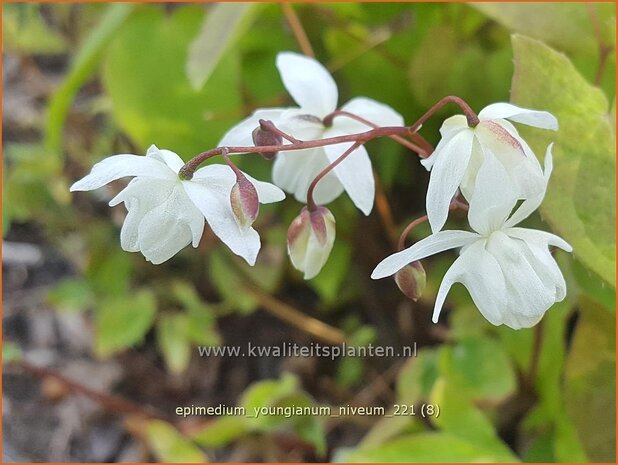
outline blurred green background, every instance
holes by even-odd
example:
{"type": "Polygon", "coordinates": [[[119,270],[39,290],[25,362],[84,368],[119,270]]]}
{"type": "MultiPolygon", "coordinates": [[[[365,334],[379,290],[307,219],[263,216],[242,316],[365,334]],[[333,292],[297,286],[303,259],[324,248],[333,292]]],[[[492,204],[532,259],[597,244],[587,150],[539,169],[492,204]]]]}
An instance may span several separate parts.
{"type": "MultiPolygon", "coordinates": [[[[292,13],[280,4],[15,4],[3,3],[3,394],[4,460],[109,461],[245,461],[562,462],[615,461],[615,4],[572,3],[476,4],[420,3],[292,3],[292,13]],[[256,108],[291,104],[273,64],[278,51],[300,51],[292,24],[296,14],[320,62],[330,69],[339,87],[341,105],[354,96],[366,96],[391,105],[411,124],[443,95],[459,95],[476,110],[502,100],[555,113],[560,123],[559,133],[521,129],[538,155],[555,140],[555,167],[545,204],[526,225],[558,233],[574,246],[574,254],[555,253],[568,282],[568,299],[549,310],[538,328],[518,331],[492,326],[483,319],[462,286],[453,288],[438,326],[429,321],[436,291],[455,254],[443,254],[425,261],[429,284],[420,302],[407,301],[391,280],[370,281],[370,271],[393,250],[393,237],[413,218],[422,215],[428,175],[412,154],[388,139],[368,143],[379,185],[376,206],[370,217],[361,217],[345,194],[330,206],[337,220],[337,240],[329,261],[319,276],[308,283],[288,264],[284,233],[302,206],[292,199],[263,208],[256,226],[264,244],[254,269],[230,253],[207,229],[198,250],[188,248],[161,266],[148,265],[141,255],[122,252],[118,240],[125,207],[107,208],[107,201],[125,184],[121,181],[94,193],[70,195],[67,188],[101,159],[115,153],[143,153],[150,144],[175,151],[186,160],[215,145],[225,131],[256,108]],[[354,345],[418,345],[418,356],[407,359],[264,359],[200,358],[196,346],[333,342],[345,340],[354,345]],[[440,406],[438,416],[346,417],[181,418],[174,414],[176,406],[220,404],[246,406],[384,406],[391,414],[393,404],[440,406]],[[82,392],[81,385],[106,394],[101,398],[82,392]],[[306,329],[318,321],[324,324],[316,332],[306,329]]],[[[256,156],[237,157],[241,168],[260,180],[270,180],[271,163],[256,156]]],[[[441,120],[457,111],[449,106],[423,126],[422,135],[436,144],[441,120]]],[[[447,227],[466,228],[464,216],[454,214],[447,227]]],[[[430,233],[424,225],[413,233],[416,240],[430,233]]]]}

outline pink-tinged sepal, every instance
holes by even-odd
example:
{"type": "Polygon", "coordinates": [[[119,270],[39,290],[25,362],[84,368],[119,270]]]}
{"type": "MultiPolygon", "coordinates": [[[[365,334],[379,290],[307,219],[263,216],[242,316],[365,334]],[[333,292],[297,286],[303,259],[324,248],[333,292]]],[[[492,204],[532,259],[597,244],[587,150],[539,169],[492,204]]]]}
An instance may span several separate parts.
{"type": "Polygon", "coordinates": [[[293,265],[298,270],[304,272],[304,279],[310,279],[317,275],[328,259],[335,240],[335,219],[331,212],[325,207],[319,207],[311,212],[305,206],[299,215],[292,222],[288,230],[287,242],[289,255],[293,265]]]}
{"type": "Polygon", "coordinates": [[[395,281],[401,292],[409,298],[416,302],[421,297],[426,285],[426,273],[420,261],[416,261],[407,265],[395,274],[395,281]]]}
{"type": "Polygon", "coordinates": [[[230,201],[235,220],[242,231],[246,231],[250,228],[257,217],[259,212],[259,200],[257,191],[254,185],[239,171],[237,174],[237,181],[232,188],[230,195],[230,201]]]}

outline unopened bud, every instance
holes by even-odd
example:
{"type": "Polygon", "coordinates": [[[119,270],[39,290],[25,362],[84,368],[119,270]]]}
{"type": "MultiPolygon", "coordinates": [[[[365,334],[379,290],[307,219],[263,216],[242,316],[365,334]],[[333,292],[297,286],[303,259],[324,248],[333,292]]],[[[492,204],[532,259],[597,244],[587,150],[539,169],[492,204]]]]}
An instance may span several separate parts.
{"type": "Polygon", "coordinates": [[[407,265],[395,274],[395,282],[403,294],[414,301],[416,301],[421,297],[426,285],[426,273],[420,261],[416,261],[407,265]]]}
{"type": "Polygon", "coordinates": [[[230,201],[232,210],[237,223],[242,231],[249,229],[257,217],[259,212],[259,200],[257,191],[255,187],[240,171],[237,175],[237,181],[232,188],[230,195],[230,201]]]}
{"type": "MultiPolygon", "coordinates": [[[[265,146],[282,145],[282,138],[280,135],[273,132],[261,126],[259,126],[253,130],[252,135],[253,141],[256,146],[265,146]]],[[[260,154],[267,160],[272,160],[277,154],[277,152],[265,152],[260,154]]]]}
{"type": "Polygon", "coordinates": [[[287,243],[289,256],[294,267],[298,270],[304,272],[304,279],[310,279],[316,276],[327,261],[333,246],[336,232],[335,227],[335,219],[331,212],[325,207],[319,207],[311,212],[304,206],[300,215],[295,218],[288,229],[287,243]]]}

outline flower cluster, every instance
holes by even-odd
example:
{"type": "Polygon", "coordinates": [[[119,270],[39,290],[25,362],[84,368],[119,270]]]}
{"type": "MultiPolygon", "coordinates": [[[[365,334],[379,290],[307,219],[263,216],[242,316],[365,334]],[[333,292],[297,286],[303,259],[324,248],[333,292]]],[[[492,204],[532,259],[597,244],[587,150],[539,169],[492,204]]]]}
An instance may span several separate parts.
{"type": "Polygon", "coordinates": [[[364,97],[355,98],[338,108],[338,88],[329,72],[314,59],[290,52],[279,53],[276,63],[283,84],[298,106],[260,109],[225,133],[217,148],[203,153],[185,163],[176,153],[151,146],[145,156],[127,154],[111,156],[96,164],[88,175],[71,186],[71,191],[95,190],[121,177],[134,177],[126,187],[109,202],[110,207],[124,202],[127,212],[120,235],[123,250],[142,253],[153,264],[163,263],[189,244],[198,247],[206,224],[232,251],[253,266],[260,248],[260,237],[253,227],[261,204],[284,200],[284,190],[306,205],[288,229],[288,252],[293,266],[310,279],[317,275],[328,259],[335,239],[335,218],[325,206],[345,191],[353,203],[367,216],[372,210],[375,193],[373,170],[364,143],[376,137],[389,136],[421,155],[421,163],[431,172],[426,204],[432,235],[384,259],[374,270],[372,279],[394,275],[398,286],[409,298],[418,299],[425,285],[425,272],[419,260],[444,250],[460,248],[460,254],[444,277],[435,303],[433,319],[436,323],[450,288],[456,281],[465,285],[482,314],[492,323],[518,328],[534,326],[552,304],[565,298],[565,281],[549,250],[550,245],[570,251],[570,245],[551,233],[517,227],[543,201],[552,167],[552,144],[547,148],[544,168],[510,121],[557,131],[557,120],[547,112],[523,109],[506,103],[491,104],[476,115],[459,97],[447,97],[442,101],[458,103],[466,113],[448,118],[439,129],[442,137],[435,150],[416,132],[434,109],[406,128],[402,116],[386,105],[364,97]],[[259,152],[268,160],[273,160],[272,184],[254,179],[236,167],[227,154],[259,152]],[[467,209],[471,231],[442,230],[453,207],[467,209]],[[198,167],[205,159],[221,155],[226,163],[198,167]]]}

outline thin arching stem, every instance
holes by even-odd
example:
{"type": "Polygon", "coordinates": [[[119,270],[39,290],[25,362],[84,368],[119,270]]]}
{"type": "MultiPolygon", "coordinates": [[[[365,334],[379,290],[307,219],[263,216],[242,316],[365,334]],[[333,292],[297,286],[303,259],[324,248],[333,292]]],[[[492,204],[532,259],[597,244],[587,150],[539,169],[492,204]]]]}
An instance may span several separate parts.
{"type": "MultiPolygon", "coordinates": [[[[401,234],[399,238],[398,245],[398,251],[402,251],[405,247],[405,243],[406,239],[412,231],[416,227],[421,224],[428,221],[428,217],[429,216],[425,215],[414,220],[405,227],[401,234]]],[[[452,199],[452,200],[449,206],[450,211],[454,210],[459,209],[466,211],[469,209],[469,206],[463,201],[456,197],[452,199]]]]}
{"type": "Polygon", "coordinates": [[[309,211],[313,211],[318,207],[315,203],[313,198],[313,194],[318,183],[322,179],[349,156],[353,152],[361,146],[362,142],[357,141],[337,158],[336,160],[329,165],[316,176],[313,180],[309,186],[307,194],[307,207],[309,211]]]}
{"type": "Polygon", "coordinates": [[[179,173],[180,179],[188,180],[192,178],[193,174],[200,164],[212,157],[223,154],[246,153],[269,153],[283,151],[293,151],[351,142],[362,144],[372,139],[379,137],[385,137],[395,135],[404,135],[408,133],[408,128],[404,127],[379,127],[365,132],[322,139],[309,141],[300,141],[296,143],[264,146],[235,146],[217,147],[201,153],[190,160],[180,169],[179,173]]]}
{"type": "MultiPolygon", "coordinates": [[[[323,124],[328,127],[332,125],[334,118],[342,116],[343,117],[347,117],[373,128],[378,128],[378,125],[355,114],[342,110],[337,110],[327,115],[323,120],[323,124]]],[[[423,158],[430,154],[422,147],[400,136],[394,135],[388,137],[397,142],[403,146],[418,154],[423,158]]]]}
{"type": "Polygon", "coordinates": [[[410,132],[414,133],[419,129],[421,125],[437,112],[440,109],[447,104],[453,103],[459,106],[465,114],[467,121],[469,127],[474,127],[478,125],[480,121],[477,114],[472,109],[464,100],[456,96],[446,96],[439,101],[433,106],[411,126],[409,128],[410,132]]]}

